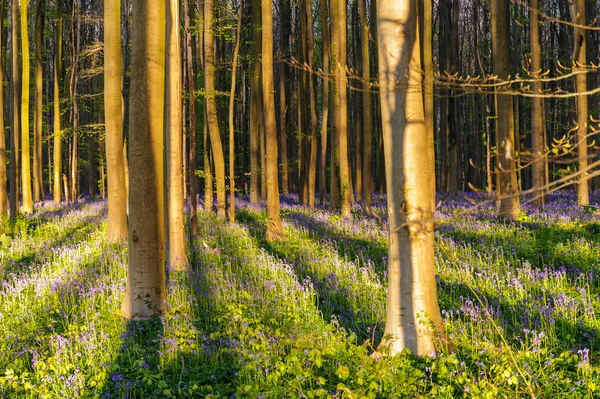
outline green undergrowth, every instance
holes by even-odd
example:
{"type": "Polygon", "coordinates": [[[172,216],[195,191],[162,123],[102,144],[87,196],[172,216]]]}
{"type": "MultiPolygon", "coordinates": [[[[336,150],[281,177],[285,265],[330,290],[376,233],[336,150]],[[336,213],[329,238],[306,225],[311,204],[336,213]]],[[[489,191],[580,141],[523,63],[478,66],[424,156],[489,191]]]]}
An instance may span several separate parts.
{"type": "Polygon", "coordinates": [[[285,235],[279,242],[265,242],[265,210],[253,207],[240,208],[234,225],[201,211],[198,215],[199,234],[189,245],[190,270],[168,272],[166,313],[160,318],[142,322],[129,322],[118,316],[126,278],[127,248],[106,243],[106,203],[94,202],[63,209],[50,207],[10,228],[11,244],[0,251],[4,274],[0,288],[0,397],[63,398],[434,398],[597,397],[599,376],[597,344],[598,319],[597,234],[590,220],[554,221],[532,215],[527,222],[510,224],[487,219],[441,219],[436,235],[439,300],[447,331],[458,351],[452,354],[441,348],[429,357],[416,358],[407,351],[398,356],[376,359],[371,355],[382,336],[385,316],[387,243],[382,223],[356,213],[347,221],[325,211],[311,212],[299,206],[283,206],[285,235]]]}

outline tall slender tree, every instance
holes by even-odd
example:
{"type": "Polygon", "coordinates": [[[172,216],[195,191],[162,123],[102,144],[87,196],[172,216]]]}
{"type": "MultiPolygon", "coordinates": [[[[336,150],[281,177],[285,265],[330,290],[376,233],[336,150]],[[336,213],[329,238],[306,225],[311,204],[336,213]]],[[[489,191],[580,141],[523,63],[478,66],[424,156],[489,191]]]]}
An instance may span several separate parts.
{"type": "Polygon", "coordinates": [[[436,335],[444,340],[445,334],[437,299],[434,269],[434,240],[432,216],[431,185],[422,183],[432,180],[429,154],[432,143],[428,139],[425,126],[417,17],[417,0],[379,0],[377,7],[379,73],[383,136],[385,150],[389,224],[388,287],[386,322],[383,341],[379,347],[389,350],[389,355],[395,355],[408,347],[415,355],[428,355],[439,350],[436,346],[436,335]]]}
{"type": "Polygon", "coordinates": [[[104,103],[106,136],[105,141],[106,153],[108,196],[108,222],[107,241],[113,243],[124,243],[127,239],[127,216],[126,211],[127,207],[125,187],[124,159],[123,150],[123,120],[122,71],[121,30],[121,0],[104,0],[104,103]]]}
{"type": "MultiPolygon", "coordinates": [[[[197,145],[196,134],[197,123],[196,100],[195,94],[196,84],[194,70],[194,56],[192,39],[191,22],[190,23],[192,9],[189,6],[189,0],[184,0],[184,8],[185,16],[184,16],[186,52],[186,75],[188,79],[189,99],[189,168],[190,194],[190,202],[191,206],[190,215],[190,227],[192,236],[197,236],[197,203],[196,166],[196,149],[197,145]]],[[[209,210],[212,209],[212,192],[210,198],[210,205],[209,210]]]]}
{"type": "MultiPolygon", "coordinates": [[[[586,20],[585,0],[571,0],[569,3],[574,32],[573,38],[574,42],[573,51],[573,70],[577,73],[575,77],[575,88],[577,93],[585,93],[587,90],[587,76],[586,69],[587,57],[586,52],[587,32],[585,28],[586,20]]],[[[589,205],[589,179],[587,170],[588,162],[588,96],[579,94],[576,98],[577,130],[577,147],[578,169],[580,173],[577,186],[577,200],[579,205],[589,205]]]]}
{"type": "MultiPolygon", "coordinates": [[[[289,166],[287,146],[288,104],[288,96],[289,90],[287,76],[287,67],[286,62],[280,62],[279,85],[279,125],[281,148],[281,172],[282,194],[287,195],[289,192],[289,166]]],[[[289,0],[279,0],[280,32],[280,45],[281,57],[284,61],[289,58],[289,45],[291,10],[289,0]]]]}
{"type": "MultiPolygon", "coordinates": [[[[514,219],[520,214],[520,203],[519,198],[516,194],[518,190],[516,165],[515,130],[513,99],[512,95],[504,95],[500,89],[497,94],[497,114],[501,116],[496,119],[497,132],[496,136],[498,153],[497,158],[497,170],[499,184],[497,188],[497,193],[500,199],[499,216],[514,219]]],[[[493,73],[501,79],[508,80],[510,73],[509,37],[508,32],[509,3],[504,0],[491,0],[491,13],[493,73]]]]}
{"type": "Polygon", "coordinates": [[[372,186],[372,142],[371,125],[372,121],[371,116],[371,95],[370,72],[369,34],[369,27],[367,19],[366,0],[358,0],[358,4],[360,17],[361,37],[361,57],[363,93],[362,92],[363,132],[363,169],[362,167],[363,176],[362,181],[364,208],[367,215],[372,215],[371,203],[373,187],[372,186]]]}
{"type": "MultiPolygon", "coordinates": [[[[544,135],[543,98],[537,96],[532,98],[531,117],[532,153],[532,162],[533,186],[535,191],[533,204],[539,208],[545,204],[545,191],[541,188],[545,186],[546,163],[544,135]]],[[[531,74],[535,80],[532,83],[532,93],[537,94],[542,94],[542,84],[539,79],[542,71],[541,38],[539,24],[539,0],[531,0],[530,25],[531,74]]]]}
{"type": "MultiPolygon", "coordinates": [[[[0,219],[5,218],[8,214],[9,200],[8,200],[7,161],[7,152],[5,130],[5,123],[4,119],[5,115],[4,110],[5,101],[4,92],[4,56],[0,54],[0,219]]],[[[0,23],[4,24],[6,9],[6,0],[3,0],[0,5],[0,23]]],[[[0,26],[0,49],[3,49],[4,37],[5,30],[0,26]]]]}
{"type": "Polygon", "coordinates": [[[278,150],[276,124],[275,115],[274,92],[273,51],[273,31],[272,0],[262,0],[261,5],[262,37],[262,83],[266,144],[266,174],[267,196],[267,216],[268,220],[266,236],[267,240],[277,240],[283,233],[280,211],[280,205],[278,179],[278,168],[277,164],[278,156],[278,150]]]}
{"type": "Polygon", "coordinates": [[[133,1],[132,21],[131,92],[136,94],[130,97],[129,133],[130,137],[130,188],[129,263],[126,290],[121,310],[124,316],[130,319],[144,319],[162,314],[166,295],[165,265],[164,202],[163,154],[164,132],[165,34],[165,10],[166,2],[158,2],[151,0],[133,1]]]}
{"type": "Polygon", "coordinates": [[[53,111],[53,196],[55,204],[61,202],[62,182],[62,134],[61,130],[60,85],[62,70],[62,25],[63,27],[61,0],[56,0],[57,15],[55,37],[54,72],[53,111]]]}
{"type": "Polygon", "coordinates": [[[254,203],[258,203],[260,199],[259,174],[259,156],[260,152],[259,145],[259,131],[260,119],[262,115],[262,107],[260,95],[261,85],[261,0],[252,0],[252,26],[253,30],[252,43],[252,66],[250,86],[251,97],[250,102],[250,202],[254,203]]]}
{"type": "Polygon", "coordinates": [[[19,89],[20,89],[18,48],[19,49],[18,37],[19,27],[18,23],[19,17],[19,9],[18,2],[13,0],[11,3],[11,62],[12,66],[11,83],[11,92],[12,96],[10,109],[12,125],[11,126],[11,142],[10,165],[10,195],[9,202],[11,219],[15,219],[18,213],[19,193],[18,187],[19,155],[19,138],[20,134],[19,125],[19,89]]]}
{"type": "Polygon", "coordinates": [[[26,213],[33,213],[33,204],[31,178],[31,163],[30,146],[29,123],[29,102],[30,98],[29,93],[30,69],[29,50],[28,19],[28,8],[29,0],[20,0],[20,15],[21,37],[22,69],[21,112],[21,164],[22,202],[22,211],[26,213]]]}
{"type": "Polygon", "coordinates": [[[324,205],[327,190],[326,183],[327,148],[329,108],[329,81],[330,57],[329,34],[329,26],[327,22],[328,8],[328,2],[324,0],[320,0],[320,18],[322,38],[322,57],[324,78],[322,82],[322,106],[323,108],[321,116],[321,138],[319,183],[320,197],[320,203],[324,205]]]}
{"type": "Polygon", "coordinates": [[[35,107],[34,130],[33,165],[33,197],[34,201],[39,201],[43,199],[44,193],[42,163],[42,138],[43,116],[43,42],[44,20],[44,0],[38,0],[36,11],[35,38],[35,107]]]}
{"type": "Polygon", "coordinates": [[[217,109],[215,95],[215,70],[214,19],[213,14],[214,8],[214,4],[213,0],[205,0],[204,5],[204,14],[205,22],[204,27],[205,69],[205,83],[208,124],[210,139],[215,171],[217,194],[217,216],[225,218],[226,214],[225,171],[225,164],[217,114],[217,109]]]}
{"type": "Polygon", "coordinates": [[[176,0],[169,0],[167,8],[166,32],[167,36],[166,92],[165,105],[165,145],[167,149],[167,202],[168,258],[168,263],[173,269],[178,270],[186,269],[189,265],[186,251],[183,185],[183,144],[182,107],[181,96],[182,90],[180,36],[180,2],[176,0]]]}
{"type": "Polygon", "coordinates": [[[336,92],[337,98],[336,103],[337,107],[336,112],[336,128],[338,132],[339,150],[340,185],[341,201],[341,213],[342,217],[347,217],[350,215],[353,196],[351,185],[349,158],[348,127],[348,114],[346,66],[347,56],[346,44],[347,28],[347,0],[337,0],[338,8],[337,20],[331,22],[338,25],[338,54],[336,72],[336,92]]]}
{"type": "Polygon", "coordinates": [[[235,106],[235,101],[237,78],[238,57],[241,41],[241,32],[243,9],[243,0],[240,5],[237,18],[236,39],[236,43],[233,56],[232,67],[232,73],[229,104],[229,202],[229,219],[230,223],[234,223],[235,219],[235,146],[235,120],[234,116],[235,106]]]}

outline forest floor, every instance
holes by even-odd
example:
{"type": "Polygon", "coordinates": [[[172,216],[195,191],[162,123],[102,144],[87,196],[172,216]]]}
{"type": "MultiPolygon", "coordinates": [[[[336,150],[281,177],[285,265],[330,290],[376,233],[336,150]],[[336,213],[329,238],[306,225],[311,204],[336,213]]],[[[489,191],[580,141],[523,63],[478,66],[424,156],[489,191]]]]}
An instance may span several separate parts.
{"type": "MultiPolygon", "coordinates": [[[[321,208],[312,212],[287,196],[281,205],[286,237],[275,243],[264,242],[265,208],[239,200],[236,224],[230,225],[200,210],[198,236],[188,247],[192,268],[186,272],[169,271],[167,283],[169,310],[163,317],[144,322],[128,322],[117,315],[126,281],[127,247],[106,244],[106,201],[84,202],[57,207],[48,202],[39,205],[34,215],[0,227],[11,239],[0,240],[0,398],[171,398],[176,397],[271,398],[490,397],[600,397],[600,221],[593,207],[577,208],[573,192],[553,193],[545,210],[539,213],[526,205],[518,223],[497,221],[493,205],[467,210],[484,198],[476,195],[443,200],[437,215],[436,260],[439,302],[447,331],[457,348],[454,354],[441,349],[434,357],[416,358],[408,353],[375,361],[370,355],[382,336],[385,312],[387,251],[384,198],[376,198],[376,209],[384,221],[365,217],[357,206],[348,221],[321,208]]],[[[599,206],[600,193],[595,193],[591,203],[599,206]]]]}

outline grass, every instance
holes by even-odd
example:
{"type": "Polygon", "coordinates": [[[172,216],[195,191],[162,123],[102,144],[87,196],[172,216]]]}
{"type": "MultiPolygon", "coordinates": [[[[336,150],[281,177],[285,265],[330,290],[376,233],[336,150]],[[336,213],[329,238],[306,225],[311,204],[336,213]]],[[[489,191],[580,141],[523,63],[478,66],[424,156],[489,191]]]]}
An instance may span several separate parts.
{"type": "Polygon", "coordinates": [[[415,358],[409,353],[376,361],[370,355],[382,336],[385,312],[387,245],[383,197],[375,200],[375,209],[384,220],[364,217],[357,207],[346,221],[323,209],[311,211],[284,197],[282,212],[286,235],[279,243],[264,242],[265,209],[240,200],[236,223],[231,225],[199,211],[199,236],[188,244],[192,268],[185,272],[168,271],[168,312],[160,318],[143,322],[128,322],[117,315],[125,285],[127,248],[106,244],[106,202],[91,202],[59,207],[44,203],[33,217],[0,223],[0,233],[11,237],[10,246],[0,245],[0,397],[63,398],[248,398],[269,397],[282,398],[479,397],[600,397],[598,337],[600,302],[600,225],[597,216],[575,205],[572,193],[555,193],[544,213],[527,208],[519,222],[497,222],[490,207],[464,213],[471,204],[462,198],[445,199],[437,215],[436,258],[439,300],[448,333],[458,348],[455,354],[442,351],[432,358],[415,358]]]}

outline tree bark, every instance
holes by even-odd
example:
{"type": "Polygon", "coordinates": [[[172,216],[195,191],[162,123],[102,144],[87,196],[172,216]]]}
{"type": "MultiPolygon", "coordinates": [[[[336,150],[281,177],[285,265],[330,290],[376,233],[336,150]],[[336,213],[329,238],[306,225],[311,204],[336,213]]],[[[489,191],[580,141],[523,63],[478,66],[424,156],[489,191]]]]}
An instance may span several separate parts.
{"type": "Polygon", "coordinates": [[[108,220],[107,243],[125,243],[127,239],[127,206],[125,186],[123,139],[122,55],[121,44],[121,13],[120,0],[104,0],[104,68],[105,124],[106,136],[105,141],[106,151],[108,197],[108,220]]]}
{"type": "Polygon", "coordinates": [[[33,204],[31,178],[31,161],[30,148],[29,125],[29,91],[30,69],[29,50],[28,27],[28,0],[20,0],[20,15],[21,37],[22,67],[21,114],[21,172],[22,194],[22,211],[29,214],[33,212],[33,204]]]}
{"type": "Polygon", "coordinates": [[[62,194],[62,143],[61,122],[60,99],[60,85],[62,66],[62,10],[59,2],[57,2],[57,22],[55,40],[54,69],[54,75],[53,112],[54,116],[53,125],[53,133],[54,137],[53,142],[53,197],[55,203],[61,203],[62,194]]]}
{"type": "Polygon", "coordinates": [[[266,144],[266,164],[267,206],[267,225],[266,240],[277,240],[283,233],[280,211],[280,205],[278,181],[278,149],[274,100],[273,45],[273,33],[272,0],[261,0],[262,39],[262,81],[263,103],[266,144]]]}
{"type": "MultiPolygon", "coordinates": [[[[190,213],[190,228],[192,236],[196,236],[198,232],[197,223],[197,197],[196,172],[197,124],[196,99],[195,95],[196,87],[196,76],[194,72],[194,60],[192,36],[190,20],[192,11],[189,6],[189,0],[184,0],[185,13],[184,20],[185,28],[186,58],[186,75],[188,79],[189,101],[189,161],[188,159],[189,174],[188,179],[190,183],[190,202],[191,206],[190,213]]],[[[185,253],[185,242],[182,249],[185,253]]],[[[179,42],[177,38],[177,47],[179,42]]],[[[176,46],[174,41],[173,46],[176,46]]],[[[183,131],[180,128],[179,132],[183,131]]]]}
{"type": "Polygon", "coordinates": [[[324,78],[322,84],[323,89],[322,93],[323,109],[321,119],[321,149],[320,172],[319,176],[320,204],[324,204],[326,198],[327,188],[326,182],[328,134],[329,100],[330,68],[329,56],[330,51],[329,36],[329,27],[327,23],[328,8],[326,0],[320,0],[320,17],[322,36],[322,53],[324,78]]]}
{"type": "Polygon", "coordinates": [[[234,119],[236,87],[237,79],[238,56],[241,42],[241,33],[243,4],[240,4],[239,10],[237,18],[236,41],[232,64],[232,73],[229,104],[229,186],[229,223],[235,223],[235,168],[234,164],[235,156],[235,119],[234,119]]]}
{"type": "MultiPolygon", "coordinates": [[[[283,196],[289,194],[289,166],[287,146],[287,96],[288,90],[286,78],[286,62],[280,62],[279,101],[279,113],[281,145],[281,172],[282,192],[283,196]]],[[[282,58],[286,61],[289,57],[289,37],[290,33],[289,20],[291,16],[289,0],[279,0],[280,14],[280,46],[282,54],[282,58]]]]}
{"type": "MultiPolygon", "coordinates": [[[[500,201],[499,212],[500,217],[512,219],[516,218],[520,212],[520,199],[515,195],[518,189],[515,157],[514,116],[513,99],[511,95],[504,95],[500,89],[497,93],[497,124],[496,145],[498,150],[497,159],[498,186],[497,190],[500,201]]],[[[504,0],[491,0],[491,7],[492,46],[493,64],[493,73],[501,79],[508,79],[510,74],[509,40],[508,31],[508,3],[504,0]]]]}
{"type": "Polygon", "coordinates": [[[362,59],[361,59],[363,86],[364,92],[362,93],[363,123],[363,180],[362,178],[364,208],[367,215],[372,216],[371,202],[373,189],[372,184],[373,180],[372,171],[372,140],[371,127],[372,123],[371,114],[371,99],[370,68],[369,39],[369,27],[367,19],[366,0],[358,0],[361,29],[361,51],[362,59]]]}
{"type": "Polygon", "coordinates": [[[389,237],[387,315],[383,341],[379,348],[388,348],[390,356],[397,354],[407,347],[416,355],[423,356],[438,352],[435,343],[437,337],[445,341],[445,333],[437,301],[434,267],[434,240],[431,201],[431,184],[422,184],[432,179],[429,155],[431,143],[426,135],[421,84],[420,49],[417,22],[417,0],[379,0],[377,13],[379,49],[379,70],[382,122],[386,156],[386,174],[388,193],[389,237]]]}
{"type": "Polygon", "coordinates": [[[260,201],[259,172],[259,155],[260,151],[259,146],[259,126],[262,113],[262,106],[260,98],[261,82],[261,0],[252,0],[252,22],[253,26],[252,53],[252,72],[250,86],[251,95],[250,104],[250,203],[257,203],[260,201]]]}
{"type": "MultiPolygon", "coordinates": [[[[538,208],[543,208],[545,201],[545,191],[541,188],[545,186],[545,172],[547,159],[545,152],[543,108],[544,100],[540,97],[532,98],[531,114],[532,158],[532,175],[533,187],[535,191],[533,204],[538,208]]],[[[530,25],[531,73],[533,78],[539,79],[542,71],[541,40],[538,10],[539,12],[539,0],[531,0],[530,25]]],[[[542,83],[538,80],[532,81],[532,93],[537,94],[542,94],[542,83]]]]}
{"type": "Polygon", "coordinates": [[[36,11],[35,42],[36,43],[35,58],[35,109],[33,163],[33,179],[34,183],[33,188],[34,193],[33,200],[38,201],[43,200],[44,194],[42,163],[42,142],[43,110],[43,42],[44,20],[44,0],[38,0],[36,11]]]}
{"type": "Polygon", "coordinates": [[[304,0],[306,10],[308,34],[308,64],[310,71],[308,76],[309,82],[310,120],[310,152],[308,172],[308,205],[310,209],[314,209],[315,204],[316,188],[317,149],[317,128],[318,122],[316,109],[317,105],[316,85],[314,73],[315,69],[315,58],[314,51],[315,47],[313,30],[314,28],[314,21],[312,13],[312,4],[311,0],[304,0]]]}
{"type": "Polygon", "coordinates": [[[80,35],[81,25],[81,21],[79,9],[79,3],[75,0],[73,0],[72,6],[71,25],[71,46],[72,50],[71,57],[71,73],[69,87],[70,98],[72,103],[70,118],[72,125],[73,135],[71,140],[70,157],[70,175],[69,179],[70,185],[70,197],[71,201],[77,201],[79,194],[79,121],[80,116],[79,111],[79,100],[78,93],[79,71],[80,35]]]}
{"type": "MultiPolygon", "coordinates": [[[[586,95],[578,95],[576,99],[577,129],[577,148],[578,170],[583,172],[578,178],[577,189],[577,200],[579,205],[589,205],[589,173],[585,171],[588,165],[588,99],[586,95]]],[[[586,48],[587,34],[586,29],[582,27],[586,24],[585,9],[585,0],[569,0],[572,21],[575,25],[574,30],[573,70],[578,73],[575,77],[575,88],[577,93],[585,93],[587,90],[587,74],[585,70],[587,61],[586,54],[586,48]]]]}
{"type": "Polygon", "coordinates": [[[164,180],[163,175],[165,48],[165,2],[157,2],[150,0],[133,1],[131,84],[131,92],[136,94],[130,97],[130,148],[131,176],[129,243],[129,265],[125,296],[122,306],[122,314],[129,319],[144,319],[162,314],[166,298],[164,238],[164,180]]]}
{"type": "MultiPolygon", "coordinates": [[[[166,229],[168,233],[168,263],[173,270],[186,270],[189,266],[186,249],[183,187],[183,143],[182,95],[182,73],[180,42],[180,2],[176,0],[169,0],[166,9],[166,46],[167,58],[165,79],[167,83],[165,101],[165,139],[167,162],[167,218],[166,229]]],[[[186,14],[186,37],[189,30],[189,20],[186,14]]],[[[194,96],[190,95],[190,101],[195,101],[194,96]]],[[[193,205],[191,212],[195,211],[193,205]]],[[[187,0],[184,5],[187,7],[187,0]]]]}
{"type": "MultiPolygon", "coordinates": [[[[5,65],[4,48],[5,33],[4,29],[0,26],[0,51],[3,55],[0,55],[0,220],[8,216],[9,206],[9,200],[7,174],[7,153],[5,129],[5,115],[4,108],[5,104],[4,89],[4,69],[5,65]]],[[[4,24],[6,13],[6,0],[3,0],[0,6],[0,23],[4,24]]]]}
{"type": "Polygon", "coordinates": [[[423,87],[423,103],[425,114],[425,128],[427,132],[427,139],[430,143],[429,148],[430,151],[429,156],[431,170],[430,172],[433,177],[430,182],[433,195],[431,199],[434,212],[436,206],[435,153],[435,128],[434,119],[435,121],[433,90],[433,4],[432,0],[424,0],[423,5],[423,68],[425,72],[425,77],[423,87]]]}
{"type": "Polygon", "coordinates": [[[221,218],[226,217],[225,175],[225,165],[223,151],[218,122],[215,95],[215,86],[214,82],[215,74],[214,47],[213,24],[213,0],[205,0],[204,16],[205,18],[204,33],[205,63],[205,88],[207,95],[207,100],[208,126],[212,151],[214,162],[217,193],[217,216],[221,218]]]}
{"type": "Polygon", "coordinates": [[[349,216],[351,211],[351,205],[353,198],[353,193],[351,188],[349,160],[348,129],[347,122],[348,118],[347,111],[347,89],[346,68],[347,54],[346,47],[347,25],[347,0],[337,0],[339,9],[337,17],[337,21],[333,22],[338,24],[338,55],[336,72],[337,94],[339,105],[336,111],[337,126],[339,141],[340,192],[341,202],[341,215],[344,219],[349,216]]]}

